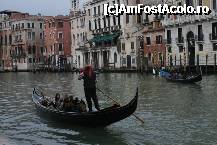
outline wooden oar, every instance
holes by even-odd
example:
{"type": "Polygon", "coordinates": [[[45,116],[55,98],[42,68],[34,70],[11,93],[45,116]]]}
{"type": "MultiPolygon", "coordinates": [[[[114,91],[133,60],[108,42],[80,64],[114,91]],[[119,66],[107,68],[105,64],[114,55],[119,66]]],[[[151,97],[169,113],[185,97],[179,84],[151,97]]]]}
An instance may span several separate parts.
{"type": "MultiPolygon", "coordinates": [[[[103,92],[101,89],[97,88],[97,90],[98,90],[108,98],[110,99],[117,104],[121,106],[121,104],[113,98],[103,92]]],[[[144,123],[144,122],[141,118],[134,114],[132,114],[135,118],[139,120],[143,125],[144,123]]]]}

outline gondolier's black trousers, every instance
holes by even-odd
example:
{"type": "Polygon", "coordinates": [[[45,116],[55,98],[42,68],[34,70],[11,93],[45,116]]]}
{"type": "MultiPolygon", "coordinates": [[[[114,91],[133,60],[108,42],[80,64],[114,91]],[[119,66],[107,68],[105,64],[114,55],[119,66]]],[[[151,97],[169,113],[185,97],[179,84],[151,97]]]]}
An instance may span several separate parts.
{"type": "Polygon", "coordinates": [[[93,100],[95,107],[97,110],[101,110],[100,109],[97,96],[96,93],[96,88],[84,88],[86,100],[88,105],[89,111],[92,111],[92,103],[91,98],[93,100]]]}

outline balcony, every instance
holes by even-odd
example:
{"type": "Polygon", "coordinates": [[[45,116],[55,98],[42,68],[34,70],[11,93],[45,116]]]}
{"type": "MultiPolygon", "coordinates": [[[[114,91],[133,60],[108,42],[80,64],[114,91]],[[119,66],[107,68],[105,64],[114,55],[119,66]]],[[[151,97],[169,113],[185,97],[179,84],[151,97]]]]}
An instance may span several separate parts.
{"type": "Polygon", "coordinates": [[[143,25],[146,25],[144,26],[149,25],[149,19],[144,19],[143,21],[143,25]]]}
{"type": "Polygon", "coordinates": [[[217,42],[217,34],[215,33],[210,33],[209,36],[211,42],[217,42]]]}
{"type": "Polygon", "coordinates": [[[99,14],[95,14],[93,15],[94,19],[95,17],[99,17],[101,15],[99,14]]]}
{"type": "Polygon", "coordinates": [[[202,34],[200,35],[195,35],[195,39],[196,43],[199,43],[197,44],[202,43],[204,42],[204,35],[202,34]]]}
{"type": "Polygon", "coordinates": [[[104,33],[108,33],[112,31],[112,32],[119,31],[121,28],[121,26],[117,25],[113,26],[112,26],[98,29],[92,30],[92,34],[94,35],[98,35],[104,33]]]}
{"type": "Polygon", "coordinates": [[[102,28],[101,31],[103,33],[107,33],[113,30],[113,27],[104,27],[106,28],[102,28]]]}
{"type": "Polygon", "coordinates": [[[85,45],[85,43],[83,42],[79,42],[78,45],[80,47],[84,47],[85,45]]]}
{"type": "Polygon", "coordinates": [[[126,54],[126,50],[121,50],[121,52],[124,56],[126,54]]]}
{"type": "Polygon", "coordinates": [[[59,51],[58,55],[59,54],[60,55],[64,55],[64,51],[59,51]]]}
{"type": "Polygon", "coordinates": [[[184,37],[179,37],[177,38],[176,39],[176,44],[179,45],[183,45],[184,43],[184,37]]]}
{"type": "Polygon", "coordinates": [[[157,15],[154,17],[154,21],[160,21],[164,19],[164,16],[162,15],[157,15]]]}
{"type": "Polygon", "coordinates": [[[164,43],[167,45],[171,45],[172,41],[171,37],[170,39],[164,39],[164,43]]]}
{"type": "Polygon", "coordinates": [[[96,30],[92,30],[92,32],[95,36],[95,34],[100,34],[100,30],[98,29],[94,29],[96,30]]]}
{"type": "Polygon", "coordinates": [[[12,59],[26,58],[26,56],[27,56],[25,52],[21,52],[21,53],[16,54],[18,53],[12,53],[11,55],[12,59]]]}
{"type": "Polygon", "coordinates": [[[131,49],[131,53],[135,53],[135,49],[131,49]]]}
{"type": "Polygon", "coordinates": [[[164,18],[166,19],[162,20],[162,25],[166,27],[169,27],[174,25],[175,23],[173,19],[169,18],[164,18]]]}
{"type": "Polygon", "coordinates": [[[118,31],[122,28],[118,25],[114,25],[116,26],[112,26],[111,29],[110,27],[111,31],[118,31]]]}
{"type": "Polygon", "coordinates": [[[150,30],[154,28],[154,26],[153,25],[149,25],[148,28],[148,30],[150,30]]]}
{"type": "Polygon", "coordinates": [[[86,12],[84,11],[71,11],[70,14],[71,17],[74,18],[81,16],[86,15],[86,12]]]}
{"type": "Polygon", "coordinates": [[[13,43],[13,45],[20,44],[24,44],[23,39],[17,39],[19,40],[14,40],[13,43]]]}

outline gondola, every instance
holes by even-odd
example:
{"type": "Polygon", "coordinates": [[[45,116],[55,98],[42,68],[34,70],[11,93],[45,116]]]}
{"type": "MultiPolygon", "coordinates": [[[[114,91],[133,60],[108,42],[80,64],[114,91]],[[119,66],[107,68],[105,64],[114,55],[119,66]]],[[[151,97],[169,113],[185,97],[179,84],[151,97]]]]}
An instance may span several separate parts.
{"type": "Polygon", "coordinates": [[[114,105],[114,106],[103,109],[99,111],[87,112],[81,112],[83,113],[75,112],[67,112],[61,111],[54,109],[48,108],[42,105],[41,104],[40,102],[43,98],[43,92],[39,90],[36,88],[34,88],[32,94],[32,99],[38,113],[53,120],[53,119],[57,121],[69,123],[72,125],[86,126],[95,127],[104,127],[124,119],[128,117],[135,112],[136,108],[137,108],[138,96],[138,88],[135,97],[127,104],[123,106],[114,105]]]}
{"type": "Polygon", "coordinates": [[[190,75],[184,78],[175,77],[171,77],[171,75],[164,78],[166,78],[166,80],[173,82],[188,83],[193,83],[198,82],[202,80],[202,75],[201,74],[197,74],[195,75],[190,75]]]}

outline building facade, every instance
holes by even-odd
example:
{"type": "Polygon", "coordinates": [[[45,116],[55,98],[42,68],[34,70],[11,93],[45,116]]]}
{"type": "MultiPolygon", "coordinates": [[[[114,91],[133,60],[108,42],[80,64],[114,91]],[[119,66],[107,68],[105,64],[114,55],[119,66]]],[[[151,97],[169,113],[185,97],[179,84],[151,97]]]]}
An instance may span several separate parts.
{"type": "Polygon", "coordinates": [[[35,68],[37,64],[42,63],[43,59],[44,43],[44,33],[43,35],[44,23],[43,18],[39,16],[30,16],[26,17],[17,19],[12,19],[11,22],[12,39],[11,50],[11,57],[13,61],[13,67],[18,70],[21,71],[31,70],[35,68]]]}
{"type": "Polygon", "coordinates": [[[87,64],[89,64],[89,59],[87,55],[85,59],[85,52],[87,53],[89,52],[89,48],[90,46],[87,40],[87,37],[91,38],[90,33],[88,37],[87,34],[90,31],[87,31],[86,22],[86,13],[83,11],[73,11],[71,22],[71,33],[72,43],[71,48],[73,59],[73,61],[74,67],[78,68],[82,68],[87,64]]]}
{"type": "MultiPolygon", "coordinates": [[[[161,67],[165,66],[166,57],[166,53],[165,38],[165,29],[163,25],[162,24],[162,20],[164,19],[164,15],[160,15],[162,14],[156,15],[152,14],[152,15],[145,14],[145,17],[143,21],[144,29],[144,33],[143,31],[144,37],[144,57],[145,55],[144,62],[143,66],[144,64],[146,71],[148,68],[157,67],[161,67]]],[[[163,4],[162,1],[158,0],[155,1],[151,1],[147,4],[150,5],[154,5],[163,4]]]]}
{"type": "Polygon", "coordinates": [[[70,16],[57,16],[53,17],[49,16],[34,15],[30,15],[27,13],[22,13],[14,11],[10,11],[6,10],[0,12],[0,70],[11,70],[26,71],[30,71],[34,69],[45,69],[49,64],[56,69],[62,68],[70,70],[72,62],[71,43],[71,33],[70,29],[71,27],[70,16]]]}
{"type": "Polygon", "coordinates": [[[12,42],[13,44],[12,37],[12,24],[11,20],[13,19],[17,19],[24,18],[29,16],[29,14],[25,13],[15,12],[17,11],[11,11],[5,10],[0,12],[0,68],[3,70],[9,70],[9,71],[13,69],[13,61],[11,57],[12,47],[12,42]]]}
{"type": "Polygon", "coordinates": [[[0,14],[0,70],[2,71],[6,69],[12,69],[11,66],[12,66],[11,64],[12,62],[10,57],[11,43],[12,43],[11,40],[11,24],[9,20],[9,16],[6,14],[0,14]]]}
{"type": "Polygon", "coordinates": [[[69,65],[72,63],[71,50],[71,34],[70,29],[71,27],[70,22],[70,18],[67,16],[57,16],[55,17],[47,17],[45,20],[45,26],[44,33],[45,37],[44,41],[45,45],[44,55],[45,55],[46,64],[51,64],[56,67],[59,68],[67,66],[65,65],[69,65]]]}
{"type": "MultiPolygon", "coordinates": [[[[71,20],[72,26],[72,52],[74,60],[76,67],[81,68],[88,64],[92,64],[95,68],[118,69],[122,68],[135,69],[141,65],[140,50],[143,50],[143,26],[142,22],[144,15],[125,15],[115,16],[111,15],[106,17],[103,12],[104,6],[105,3],[111,5],[116,4],[135,5],[146,2],[143,0],[132,1],[124,0],[116,0],[112,1],[108,0],[91,0],[84,4],[82,12],[77,7],[72,7],[72,16],[71,20]]],[[[74,6],[77,1],[73,0],[72,5],[74,6]]]]}
{"type": "Polygon", "coordinates": [[[182,4],[190,5],[195,7],[201,5],[208,6],[212,11],[210,15],[185,15],[179,16],[167,15],[163,22],[164,27],[165,25],[166,49],[166,62],[167,66],[194,66],[209,65],[211,66],[216,64],[217,44],[217,21],[216,8],[217,10],[216,0],[203,0],[205,1],[198,0],[192,1],[194,0],[178,1],[169,1],[169,0],[165,3],[176,5],[184,5],[182,4]]]}

